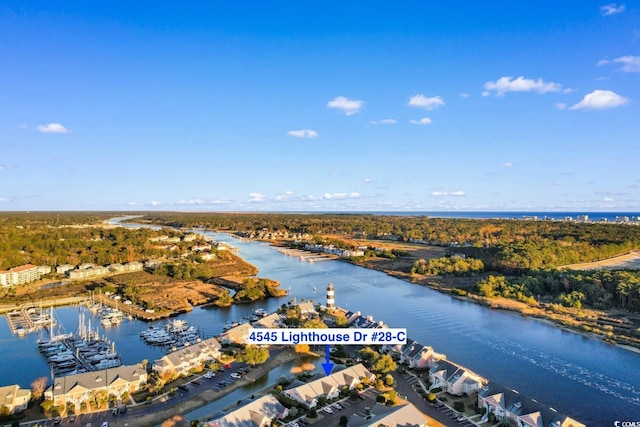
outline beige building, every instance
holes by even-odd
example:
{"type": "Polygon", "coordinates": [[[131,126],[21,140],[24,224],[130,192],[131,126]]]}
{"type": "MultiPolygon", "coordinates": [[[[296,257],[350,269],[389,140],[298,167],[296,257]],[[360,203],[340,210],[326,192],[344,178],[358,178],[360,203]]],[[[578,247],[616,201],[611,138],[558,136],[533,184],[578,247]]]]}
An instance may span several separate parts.
{"type": "Polygon", "coordinates": [[[125,392],[131,394],[137,392],[147,381],[147,371],[138,365],[129,365],[103,370],[72,375],[56,378],[54,382],[45,392],[45,399],[52,400],[56,406],[64,406],[68,403],[74,404],[77,411],[83,402],[88,403],[92,397],[101,392],[105,392],[109,395],[115,396],[120,400],[125,392]]]}
{"type": "Polygon", "coordinates": [[[0,270],[0,286],[9,286],[20,285],[39,280],[42,274],[39,267],[29,264],[11,268],[7,270],[0,270]]]}
{"type": "Polygon", "coordinates": [[[280,403],[274,396],[269,394],[264,396],[226,414],[222,417],[208,423],[207,427],[270,427],[272,419],[284,419],[290,411],[280,403]]]}
{"type": "Polygon", "coordinates": [[[371,381],[375,381],[375,375],[368,371],[361,363],[318,379],[289,389],[283,392],[286,396],[304,405],[309,408],[313,408],[317,406],[319,398],[323,396],[330,400],[339,396],[340,389],[346,386],[350,390],[354,389],[366,377],[371,381]]]}
{"type": "Polygon", "coordinates": [[[371,408],[369,416],[365,417],[355,414],[349,419],[348,427],[377,427],[381,425],[388,427],[428,427],[428,418],[412,404],[407,404],[390,407],[378,404],[371,408]]]}
{"type": "Polygon", "coordinates": [[[190,370],[196,368],[205,363],[205,361],[217,359],[220,355],[220,344],[215,337],[197,343],[172,352],[155,361],[153,365],[153,369],[160,374],[168,373],[181,375],[188,374],[190,370]]]}
{"type": "Polygon", "coordinates": [[[4,386],[0,387],[0,408],[4,407],[8,408],[9,412],[13,414],[26,410],[31,397],[31,391],[22,389],[17,385],[11,385],[9,386],[4,386]]]}

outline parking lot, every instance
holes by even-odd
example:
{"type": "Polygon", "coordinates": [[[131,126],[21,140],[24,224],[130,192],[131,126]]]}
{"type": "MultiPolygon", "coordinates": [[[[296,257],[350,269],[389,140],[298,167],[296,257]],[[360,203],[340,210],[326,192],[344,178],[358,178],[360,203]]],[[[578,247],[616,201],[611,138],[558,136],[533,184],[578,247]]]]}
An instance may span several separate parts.
{"type": "Polygon", "coordinates": [[[296,427],[296,422],[300,425],[308,424],[319,427],[337,426],[342,415],[346,416],[350,418],[353,414],[357,414],[363,417],[369,415],[368,409],[372,408],[376,403],[376,398],[379,392],[371,388],[361,393],[362,399],[352,400],[348,398],[343,399],[333,404],[328,404],[321,408],[317,408],[318,419],[308,421],[314,421],[308,423],[296,421],[285,424],[285,426],[296,427]]]}

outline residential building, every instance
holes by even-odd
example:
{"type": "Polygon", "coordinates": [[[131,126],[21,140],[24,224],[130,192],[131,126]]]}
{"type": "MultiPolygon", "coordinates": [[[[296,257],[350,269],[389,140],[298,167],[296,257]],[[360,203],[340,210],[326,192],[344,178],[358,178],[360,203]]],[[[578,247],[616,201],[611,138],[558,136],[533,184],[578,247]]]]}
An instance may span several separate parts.
{"type": "Polygon", "coordinates": [[[352,415],[347,424],[348,427],[377,427],[381,425],[388,427],[428,427],[428,417],[412,404],[407,404],[389,407],[377,403],[370,411],[370,416],[364,417],[357,414],[352,415]]]}
{"type": "Polygon", "coordinates": [[[56,271],[58,274],[62,274],[66,273],[66,272],[74,269],[76,267],[70,264],[64,264],[56,267],[56,271]]]}
{"type": "Polygon", "coordinates": [[[0,386],[0,408],[4,407],[8,408],[10,414],[14,414],[26,410],[31,397],[31,391],[29,390],[21,389],[18,385],[0,386]]]}
{"type": "Polygon", "coordinates": [[[478,391],[478,407],[488,410],[482,420],[485,423],[488,419],[488,414],[493,413],[501,422],[505,422],[520,427],[585,427],[585,425],[564,415],[559,413],[554,409],[522,395],[516,390],[510,389],[492,381],[491,381],[478,391]]]}
{"type": "Polygon", "coordinates": [[[298,308],[300,313],[300,319],[307,319],[314,318],[318,316],[318,314],[313,305],[313,303],[309,302],[306,302],[298,304],[298,308]]]}
{"type": "Polygon", "coordinates": [[[67,273],[70,279],[75,280],[80,280],[107,275],[109,273],[109,269],[107,267],[99,266],[94,266],[92,267],[80,268],[73,270],[68,271],[67,273]]]}
{"type": "Polygon", "coordinates": [[[181,375],[188,374],[191,370],[203,364],[207,361],[217,359],[220,355],[220,344],[216,338],[211,338],[172,352],[155,361],[152,369],[161,374],[167,373],[181,375]]]}
{"type": "Polygon", "coordinates": [[[429,371],[429,379],[432,384],[429,390],[440,388],[452,395],[469,395],[483,387],[487,380],[471,371],[465,368],[447,360],[441,360],[434,364],[429,371]]]}
{"type": "Polygon", "coordinates": [[[45,399],[52,400],[54,405],[63,407],[69,403],[75,405],[75,410],[79,410],[81,404],[90,402],[97,393],[103,392],[121,399],[125,392],[131,394],[140,390],[147,381],[147,371],[138,365],[129,365],[103,370],[71,375],[55,378],[54,382],[45,392],[45,399]]]}
{"type": "Polygon", "coordinates": [[[285,315],[278,314],[273,312],[272,314],[265,316],[254,322],[252,324],[254,328],[279,328],[283,326],[284,322],[285,315]]]}
{"type": "Polygon", "coordinates": [[[124,268],[126,272],[142,271],[144,266],[143,267],[143,263],[136,261],[125,263],[124,268]]]}
{"type": "Polygon", "coordinates": [[[39,266],[37,267],[39,275],[45,275],[51,273],[52,269],[50,266],[39,266]]]}
{"type": "Polygon", "coordinates": [[[40,279],[41,274],[38,267],[30,264],[20,266],[11,268],[7,270],[0,270],[0,286],[12,286],[25,284],[40,279]]]}
{"type": "Polygon", "coordinates": [[[251,323],[244,323],[232,328],[225,332],[221,334],[220,339],[221,344],[246,344],[249,336],[249,332],[252,327],[251,323]]]}
{"type": "Polygon", "coordinates": [[[319,398],[323,396],[328,399],[332,399],[338,397],[341,389],[346,386],[350,390],[355,388],[366,377],[371,381],[375,381],[375,375],[368,371],[362,364],[358,364],[343,370],[315,380],[308,383],[294,383],[294,387],[288,389],[283,392],[286,396],[304,405],[308,408],[312,408],[317,406],[319,398]]]}
{"type": "Polygon", "coordinates": [[[117,273],[121,273],[125,271],[125,269],[124,265],[118,263],[116,264],[111,264],[106,268],[108,268],[110,272],[117,273]]]}
{"type": "Polygon", "coordinates": [[[400,352],[399,362],[401,363],[408,364],[410,368],[423,369],[431,368],[439,361],[446,358],[446,355],[435,352],[432,347],[423,345],[410,339],[407,339],[407,344],[403,345],[400,352]]]}
{"type": "Polygon", "coordinates": [[[288,416],[289,410],[285,407],[272,395],[268,394],[236,409],[215,420],[208,422],[208,427],[270,427],[273,419],[282,419],[288,416]]]}

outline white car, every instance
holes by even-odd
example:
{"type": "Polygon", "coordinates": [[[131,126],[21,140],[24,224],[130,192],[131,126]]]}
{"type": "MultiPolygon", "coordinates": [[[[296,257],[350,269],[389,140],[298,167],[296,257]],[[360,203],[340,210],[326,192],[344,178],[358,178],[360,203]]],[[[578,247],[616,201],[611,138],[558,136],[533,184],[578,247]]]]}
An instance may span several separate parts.
{"type": "Polygon", "coordinates": [[[216,374],[212,372],[208,372],[203,375],[205,377],[203,378],[209,379],[213,378],[215,375],[216,374]]]}
{"type": "Polygon", "coordinates": [[[232,378],[239,379],[243,376],[239,374],[234,372],[235,373],[231,373],[230,375],[232,378]]]}
{"type": "Polygon", "coordinates": [[[332,414],[333,412],[333,410],[329,407],[325,407],[323,410],[328,414],[332,414]]]}

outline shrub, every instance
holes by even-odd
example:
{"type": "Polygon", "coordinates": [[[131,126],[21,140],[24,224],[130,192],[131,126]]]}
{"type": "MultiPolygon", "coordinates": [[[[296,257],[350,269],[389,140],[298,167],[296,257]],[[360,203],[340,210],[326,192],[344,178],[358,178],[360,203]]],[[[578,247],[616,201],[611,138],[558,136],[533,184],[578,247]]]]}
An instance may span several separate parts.
{"type": "Polygon", "coordinates": [[[454,409],[459,412],[463,412],[465,408],[465,407],[464,403],[460,401],[456,401],[455,403],[454,401],[454,409]]]}
{"type": "Polygon", "coordinates": [[[376,402],[381,403],[386,403],[387,398],[383,395],[381,394],[376,397],[376,402]]]}

